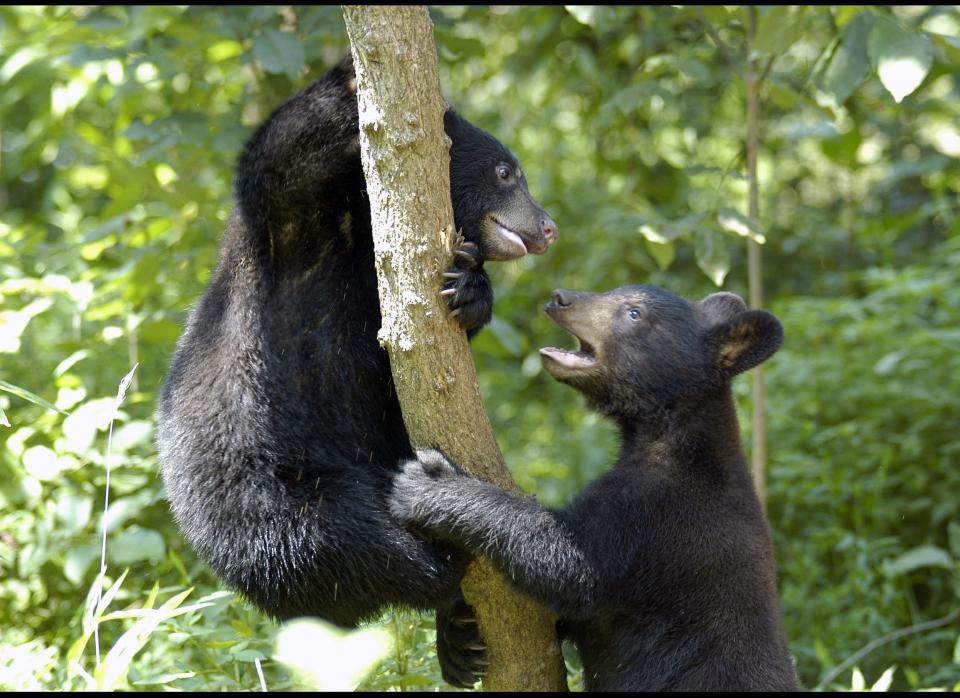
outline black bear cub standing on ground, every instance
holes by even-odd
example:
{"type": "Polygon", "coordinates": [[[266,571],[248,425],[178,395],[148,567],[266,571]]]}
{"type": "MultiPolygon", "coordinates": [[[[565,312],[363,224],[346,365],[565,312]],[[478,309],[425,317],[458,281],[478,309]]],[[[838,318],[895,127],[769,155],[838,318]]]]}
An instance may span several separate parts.
{"type": "MultiPolygon", "coordinates": [[[[174,515],[189,542],[219,576],[278,619],[310,614],[349,626],[395,604],[445,610],[438,628],[465,609],[453,604],[464,565],[463,556],[414,536],[389,516],[387,499],[400,459],[413,456],[392,382],[387,354],[376,341],[381,323],[368,199],[360,157],[356,81],[349,59],[279,107],[250,139],[238,163],[235,187],[238,205],[223,235],[217,267],[181,338],[160,402],[158,436],[161,470],[174,515]]],[[[543,253],[556,238],[556,225],[530,195],[518,161],[498,140],[448,110],[443,125],[452,142],[450,172],[454,221],[463,238],[443,292],[462,326],[472,335],[490,319],[492,292],[482,261],[514,259],[530,252],[543,253]]],[[[470,667],[459,672],[444,669],[458,683],[473,683],[470,667]]],[[[452,648],[440,647],[442,660],[452,648]]]]}
{"type": "Polygon", "coordinates": [[[743,456],[730,379],[770,357],[782,343],[782,326],[770,312],[746,309],[739,296],[721,292],[694,303],[652,286],[632,286],[601,294],[557,291],[546,312],[579,340],[580,350],[542,349],[544,367],[553,377],[580,390],[592,406],[618,423],[623,446],[616,467],[592,483],[569,507],[557,512],[469,477],[437,451],[418,451],[419,461],[408,461],[396,479],[390,509],[414,529],[490,557],[519,588],[561,614],[561,630],[580,648],[587,690],[796,690],[797,684],[782,625],[775,585],[775,567],[770,535],[743,456]]]}

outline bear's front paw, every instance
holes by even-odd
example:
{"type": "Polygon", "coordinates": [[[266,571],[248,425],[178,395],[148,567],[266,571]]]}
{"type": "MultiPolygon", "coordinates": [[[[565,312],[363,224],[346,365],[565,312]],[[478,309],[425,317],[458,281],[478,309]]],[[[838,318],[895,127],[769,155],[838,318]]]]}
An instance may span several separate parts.
{"type": "Polygon", "coordinates": [[[404,524],[423,522],[430,512],[430,496],[442,481],[461,476],[462,472],[441,451],[434,449],[422,449],[417,451],[417,460],[408,460],[400,464],[400,471],[394,478],[389,504],[392,515],[404,524]]]}
{"type": "Polygon", "coordinates": [[[436,618],[437,642],[437,654],[443,678],[451,685],[462,688],[470,688],[485,675],[488,664],[485,644],[480,634],[474,612],[459,592],[449,606],[438,610],[436,618]]]}
{"type": "Polygon", "coordinates": [[[488,323],[492,315],[493,293],[489,278],[481,266],[483,261],[479,248],[476,243],[461,240],[454,249],[454,265],[444,273],[445,282],[441,295],[445,297],[451,310],[451,315],[456,316],[462,328],[472,335],[488,323]]]}
{"type": "Polygon", "coordinates": [[[416,450],[416,455],[418,460],[422,466],[423,470],[429,474],[434,478],[446,478],[459,476],[464,474],[462,470],[439,449],[429,448],[425,448],[416,450]]]}

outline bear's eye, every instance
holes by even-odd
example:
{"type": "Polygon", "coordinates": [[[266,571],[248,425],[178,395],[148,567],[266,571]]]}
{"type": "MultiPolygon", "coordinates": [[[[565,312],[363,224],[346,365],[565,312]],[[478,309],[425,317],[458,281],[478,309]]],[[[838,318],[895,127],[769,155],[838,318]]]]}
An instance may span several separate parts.
{"type": "Polygon", "coordinates": [[[635,321],[640,320],[642,316],[642,311],[638,308],[634,307],[629,309],[628,314],[631,319],[635,321]]]}
{"type": "Polygon", "coordinates": [[[511,176],[511,172],[509,168],[505,165],[501,164],[496,167],[496,173],[500,180],[507,181],[511,176]]]}

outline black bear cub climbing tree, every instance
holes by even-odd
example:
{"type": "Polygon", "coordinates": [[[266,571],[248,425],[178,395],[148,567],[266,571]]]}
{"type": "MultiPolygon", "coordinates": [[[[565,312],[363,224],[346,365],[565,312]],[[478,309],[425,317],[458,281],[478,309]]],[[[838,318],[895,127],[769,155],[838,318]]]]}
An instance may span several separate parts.
{"type": "MultiPolygon", "coordinates": [[[[392,605],[437,610],[438,654],[445,678],[458,685],[472,685],[480,672],[483,653],[459,586],[468,558],[461,550],[414,535],[390,516],[386,503],[399,462],[413,455],[386,353],[377,340],[381,322],[370,203],[361,159],[357,80],[349,57],[278,107],[252,135],[238,160],[235,187],[237,204],[222,238],[217,266],[179,341],[159,405],[157,439],[162,474],[172,510],[188,542],[225,582],[275,617],[318,616],[346,627],[377,616],[392,605]]],[[[426,186],[415,197],[442,196],[445,209],[420,227],[430,278],[417,293],[443,324],[446,313],[458,313],[445,330],[468,358],[464,331],[475,333],[491,317],[492,291],[483,262],[545,251],[556,237],[556,225],[530,195],[515,157],[500,142],[441,104],[437,91],[431,98],[412,90],[413,108],[403,112],[405,130],[388,130],[412,154],[424,124],[443,123],[432,137],[451,152],[410,173],[426,186]],[[451,193],[453,218],[462,235],[454,262],[449,248],[451,193]]],[[[447,412],[433,443],[444,444],[442,424],[472,436],[480,419],[470,419],[468,428],[455,420],[470,399],[441,404],[439,396],[458,395],[474,378],[447,361],[428,378],[427,408],[447,412]]],[[[443,346],[442,334],[409,334],[414,345],[443,346]]],[[[491,683],[499,676],[497,633],[491,632],[491,683]]],[[[369,9],[402,18],[409,9],[369,9]]],[[[400,279],[402,257],[391,258],[400,279]]],[[[505,596],[502,612],[513,615],[505,596]]]]}

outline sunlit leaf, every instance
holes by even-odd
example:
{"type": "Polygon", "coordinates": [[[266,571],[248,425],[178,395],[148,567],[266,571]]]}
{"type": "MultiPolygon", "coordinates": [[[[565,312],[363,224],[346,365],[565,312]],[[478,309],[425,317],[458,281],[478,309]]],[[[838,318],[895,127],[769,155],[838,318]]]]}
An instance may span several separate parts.
{"type": "Polygon", "coordinates": [[[860,692],[864,691],[866,684],[865,679],[859,668],[854,667],[852,672],[851,687],[851,691],[856,692],[860,692]]]}
{"type": "Polygon", "coordinates": [[[600,10],[597,6],[592,5],[586,6],[565,5],[565,9],[579,22],[587,26],[592,26],[596,23],[596,19],[600,10]]]}
{"type": "Polygon", "coordinates": [[[875,24],[868,41],[868,53],[883,85],[898,103],[919,87],[931,68],[933,57],[932,45],[927,37],[906,30],[891,20],[883,19],[875,24]]]}
{"type": "Polygon", "coordinates": [[[718,213],[718,222],[721,228],[738,236],[749,238],[760,244],[764,244],[766,240],[760,229],[759,224],[752,218],[745,216],[734,210],[723,206],[718,213]]]}
{"type": "Polygon", "coordinates": [[[29,448],[23,453],[22,462],[27,473],[39,480],[46,481],[56,478],[63,468],[60,458],[53,450],[45,446],[37,445],[29,448]]]}
{"type": "MultiPolygon", "coordinates": [[[[53,298],[38,298],[18,310],[0,310],[0,353],[15,353],[20,350],[21,336],[32,319],[48,310],[53,304],[53,298]]],[[[6,382],[0,382],[0,388],[24,398],[35,402],[37,401],[26,396],[30,394],[6,382]]]]}
{"type": "Polygon", "coordinates": [[[114,690],[124,683],[131,664],[136,654],[144,647],[150,636],[162,622],[201,608],[200,603],[182,607],[180,606],[193,589],[188,589],[170,598],[160,607],[151,611],[139,620],[116,641],[104,658],[102,664],[93,671],[99,690],[114,690]]]}
{"type": "Polygon", "coordinates": [[[224,40],[216,43],[207,48],[207,54],[212,61],[217,62],[240,55],[244,48],[240,42],[231,40],[224,40]]]}
{"type": "Polygon", "coordinates": [[[871,686],[870,691],[873,692],[884,692],[888,691],[891,684],[896,667],[890,667],[884,671],[880,678],[871,686]]]}
{"type": "Polygon", "coordinates": [[[62,449],[82,456],[93,444],[97,431],[106,430],[115,412],[115,401],[110,398],[101,398],[90,400],[75,409],[63,422],[64,443],[62,449]]]}
{"type": "Polygon", "coordinates": [[[286,623],[278,635],[276,642],[275,659],[297,671],[316,691],[351,691],[366,674],[384,657],[390,652],[393,642],[386,632],[378,628],[368,628],[352,631],[344,631],[329,624],[316,620],[302,619],[286,623]]]}
{"type": "Polygon", "coordinates": [[[11,55],[3,64],[0,68],[0,84],[6,83],[12,79],[21,69],[44,55],[44,47],[40,46],[29,46],[18,50],[11,55]]]}
{"type": "Polygon", "coordinates": [[[643,237],[648,241],[662,245],[665,245],[677,236],[677,232],[669,229],[666,225],[645,224],[640,225],[638,230],[643,237]]]}

